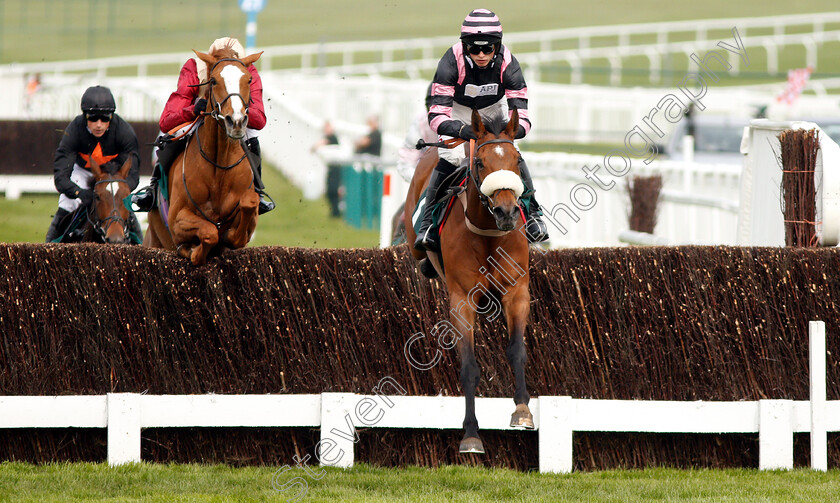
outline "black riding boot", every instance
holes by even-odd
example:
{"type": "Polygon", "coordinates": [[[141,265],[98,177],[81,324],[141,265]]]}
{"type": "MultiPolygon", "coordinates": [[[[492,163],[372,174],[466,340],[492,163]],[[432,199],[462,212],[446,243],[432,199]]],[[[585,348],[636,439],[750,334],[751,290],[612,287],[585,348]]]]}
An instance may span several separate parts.
{"type": "Polygon", "coordinates": [[[45,242],[50,243],[61,236],[64,232],[62,225],[62,221],[71,213],[62,208],[58,208],[54,216],[46,235],[45,242]]]}
{"type": "Polygon", "coordinates": [[[530,194],[530,205],[528,205],[528,213],[526,216],[526,232],[529,243],[535,243],[545,241],[549,238],[546,225],[540,218],[542,214],[539,203],[535,200],[533,183],[527,165],[523,159],[520,163],[520,174],[526,189],[526,194],[530,194]]]}
{"type": "Polygon", "coordinates": [[[135,211],[147,212],[156,207],[156,201],[160,176],[161,168],[160,164],[156,162],[149,185],[131,196],[131,203],[137,208],[135,211]]]}
{"type": "Polygon", "coordinates": [[[457,168],[444,159],[440,159],[437,165],[430,176],[429,184],[425,195],[423,213],[421,226],[414,244],[414,248],[420,251],[426,250],[426,251],[440,252],[440,240],[437,229],[432,226],[432,209],[436,198],[436,194],[441,183],[448,176],[457,168]]]}
{"type": "Polygon", "coordinates": [[[245,141],[246,148],[246,152],[250,164],[254,173],[254,179],[255,189],[258,194],[260,199],[259,204],[258,214],[263,214],[272,210],[275,208],[275,204],[272,200],[268,199],[264,191],[265,187],[261,179],[261,164],[260,147],[258,138],[254,137],[245,141]]]}

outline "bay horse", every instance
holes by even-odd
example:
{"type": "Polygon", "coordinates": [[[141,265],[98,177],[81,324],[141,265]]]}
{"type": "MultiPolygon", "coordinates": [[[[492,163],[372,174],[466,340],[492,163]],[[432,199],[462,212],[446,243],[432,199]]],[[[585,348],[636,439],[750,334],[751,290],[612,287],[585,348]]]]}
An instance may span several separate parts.
{"type": "Polygon", "coordinates": [[[107,163],[101,167],[91,155],[89,161],[94,180],[93,189],[95,197],[90,207],[83,207],[67,216],[71,221],[62,227],[67,229],[61,239],[64,243],[83,242],[118,244],[138,244],[142,239],[142,235],[132,237],[132,231],[136,229],[140,233],[139,226],[132,224],[136,217],[122,202],[131,193],[127,180],[131,168],[132,160],[131,155],[118,171],[113,163],[107,163]]]}
{"type": "MultiPolygon", "coordinates": [[[[463,426],[465,433],[459,447],[460,453],[484,453],[484,447],[478,435],[478,424],[475,414],[475,395],[480,372],[475,356],[473,323],[477,311],[486,312],[478,303],[500,296],[509,335],[506,353],[513,370],[515,386],[514,397],[515,408],[511,420],[511,427],[534,429],[533,417],[528,407],[529,399],[525,378],[526,352],[524,334],[530,311],[529,276],[529,247],[523,226],[525,218],[519,205],[519,198],[524,190],[519,168],[521,157],[513,142],[519,123],[518,112],[514,110],[506,124],[503,117],[494,118],[485,123],[477,110],[472,111],[471,126],[477,138],[468,170],[465,190],[454,202],[440,232],[441,253],[410,250],[416,260],[429,260],[444,281],[449,294],[450,322],[456,331],[458,353],[460,360],[460,380],[465,396],[466,408],[463,426]]],[[[409,247],[417,236],[412,223],[412,215],[438,159],[437,150],[431,149],[421,159],[410,185],[405,206],[405,226],[409,247]]]]}
{"type": "Polygon", "coordinates": [[[210,255],[247,246],[257,225],[259,197],[255,190],[253,174],[242,143],[246,133],[251,75],[247,68],[259,59],[262,52],[238,59],[232,49],[225,47],[208,54],[193,51],[208,67],[208,80],[200,84],[208,86],[208,110],[202,113],[198,125],[181,154],[173,161],[169,174],[167,188],[168,211],[156,207],[149,212],[149,224],[144,246],[174,250],[197,266],[204,264],[210,255]]]}
{"type": "MultiPolygon", "coordinates": [[[[107,169],[103,170],[91,155],[90,159],[91,169],[95,180],[93,189],[95,194],[94,207],[89,213],[88,220],[94,233],[102,242],[114,244],[127,244],[131,243],[132,219],[136,218],[123,203],[124,199],[130,195],[130,189],[126,180],[131,168],[132,160],[131,155],[113,176],[107,169]],[[90,212],[96,216],[95,220],[90,217],[90,212]]],[[[135,243],[141,241],[143,236],[137,236],[135,243]]],[[[139,225],[136,232],[140,233],[139,225]]]]}

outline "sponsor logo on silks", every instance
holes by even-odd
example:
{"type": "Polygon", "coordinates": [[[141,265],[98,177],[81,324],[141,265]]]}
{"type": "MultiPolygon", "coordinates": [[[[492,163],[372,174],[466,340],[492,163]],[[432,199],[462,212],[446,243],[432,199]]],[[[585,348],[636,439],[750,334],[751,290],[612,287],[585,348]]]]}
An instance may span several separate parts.
{"type": "Polygon", "coordinates": [[[478,85],[470,84],[466,85],[464,91],[464,95],[468,97],[474,98],[480,96],[492,96],[497,94],[499,85],[497,82],[492,84],[487,84],[479,86],[478,85]]]}

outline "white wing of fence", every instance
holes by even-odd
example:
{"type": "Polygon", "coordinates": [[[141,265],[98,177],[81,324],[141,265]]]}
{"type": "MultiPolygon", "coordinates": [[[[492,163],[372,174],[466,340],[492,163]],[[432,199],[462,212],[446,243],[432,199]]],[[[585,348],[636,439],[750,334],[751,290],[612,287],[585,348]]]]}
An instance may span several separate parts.
{"type": "MultiPolygon", "coordinates": [[[[0,428],[107,428],[108,462],[112,465],[141,461],[141,431],[145,428],[182,427],[320,427],[322,438],[315,450],[322,465],[353,467],[357,428],[460,429],[464,411],[464,399],[460,397],[424,397],[376,394],[328,393],[304,395],[150,395],[131,393],[113,393],[102,396],[0,396],[0,428]]],[[[827,469],[827,431],[840,431],[840,401],[826,401],[825,367],[826,363],[824,322],[811,322],[809,328],[811,397],[809,401],[771,400],[731,402],[685,402],[576,399],[565,396],[542,396],[530,402],[538,440],[540,472],[568,473],[573,469],[573,433],[582,431],[603,432],[692,433],[759,433],[759,469],[793,469],[793,434],[811,432],[811,467],[823,471],[827,469]]],[[[509,417],[514,407],[511,398],[476,398],[476,414],[481,428],[487,430],[510,430],[509,417]]]]}

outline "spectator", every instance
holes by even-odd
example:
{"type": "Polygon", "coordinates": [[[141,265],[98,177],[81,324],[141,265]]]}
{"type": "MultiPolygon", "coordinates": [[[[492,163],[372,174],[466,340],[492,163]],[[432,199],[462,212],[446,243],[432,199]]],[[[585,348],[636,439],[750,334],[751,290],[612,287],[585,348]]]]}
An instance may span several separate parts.
{"type": "MultiPolygon", "coordinates": [[[[341,217],[341,165],[334,162],[327,161],[326,193],[330,209],[330,217],[341,217]]],[[[311,147],[311,151],[314,152],[325,146],[334,145],[338,145],[339,142],[332,125],[329,121],[325,121],[323,128],[323,137],[311,147]]]]}
{"type": "Polygon", "coordinates": [[[359,139],[355,145],[355,153],[360,154],[369,154],[377,157],[381,155],[382,139],[381,133],[379,126],[378,118],[376,115],[372,115],[367,119],[367,123],[370,129],[367,135],[359,139]]]}

